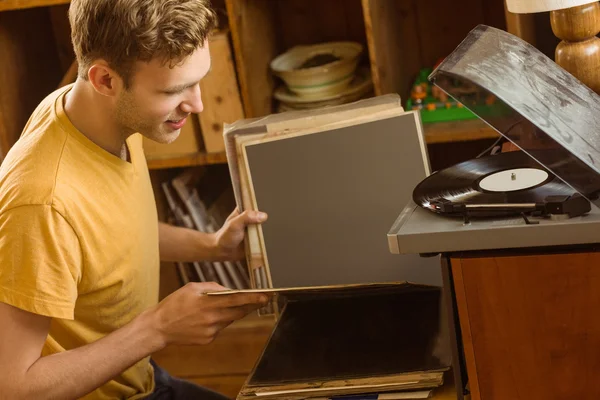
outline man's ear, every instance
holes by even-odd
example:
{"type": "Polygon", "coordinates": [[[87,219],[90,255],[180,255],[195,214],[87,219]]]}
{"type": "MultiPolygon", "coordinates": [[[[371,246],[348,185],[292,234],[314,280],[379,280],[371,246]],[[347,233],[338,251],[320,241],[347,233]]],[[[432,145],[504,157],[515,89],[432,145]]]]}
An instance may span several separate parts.
{"type": "Polygon", "coordinates": [[[106,61],[102,60],[96,60],[88,70],[88,77],[89,81],[97,92],[105,96],[114,96],[122,90],[123,86],[123,79],[110,67],[106,61]]]}

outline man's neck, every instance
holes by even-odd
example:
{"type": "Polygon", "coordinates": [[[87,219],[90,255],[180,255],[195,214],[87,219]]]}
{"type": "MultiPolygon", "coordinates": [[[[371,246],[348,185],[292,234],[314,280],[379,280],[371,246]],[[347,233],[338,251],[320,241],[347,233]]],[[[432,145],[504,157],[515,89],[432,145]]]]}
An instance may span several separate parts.
{"type": "Polygon", "coordinates": [[[97,93],[89,83],[78,78],[72,89],[65,95],[64,107],[66,115],[74,126],[78,130],[90,140],[101,148],[122,159],[128,160],[129,156],[125,142],[126,137],[118,128],[111,111],[109,100],[97,93]]]}

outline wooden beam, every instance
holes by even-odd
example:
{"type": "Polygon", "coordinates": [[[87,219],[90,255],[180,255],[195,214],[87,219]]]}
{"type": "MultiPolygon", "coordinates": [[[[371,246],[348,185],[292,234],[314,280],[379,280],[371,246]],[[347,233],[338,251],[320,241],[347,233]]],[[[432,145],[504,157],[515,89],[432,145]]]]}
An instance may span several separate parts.
{"type": "Polygon", "coordinates": [[[512,13],[507,9],[506,2],[504,2],[506,23],[508,32],[526,41],[535,47],[536,40],[535,35],[535,29],[534,14],[518,14],[512,13]]]}
{"type": "Polygon", "coordinates": [[[75,82],[78,72],[78,64],[76,60],[74,60],[71,64],[71,65],[61,80],[58,86],[58,88],[62,87],[68,84],[75,82]]]}
{"type": "Polygon", "coordinates": [[[423,128],[427,144],[429,144],[470,141],[474,140],[499,138],[500,134],[482,121],[478,119],[472,119],[474,120],[456,121],[432,123],[423,124],[423,128]]]}
{"type": "Polygon", "coordinates": [[[200,152],[182,156],[161,158],[148,158],[147,161],[149,169],[159,169],[205,165],[227,163],[227,158],[225,152],[215,153],[204,153],[200,152]]]}
{"type": "Polygon", "coordinates": [[[58,5],[65,4],[69,4],[71,0],[2,0],[0,3],[0,11],[6,11],[38,7],[58,5]]]}

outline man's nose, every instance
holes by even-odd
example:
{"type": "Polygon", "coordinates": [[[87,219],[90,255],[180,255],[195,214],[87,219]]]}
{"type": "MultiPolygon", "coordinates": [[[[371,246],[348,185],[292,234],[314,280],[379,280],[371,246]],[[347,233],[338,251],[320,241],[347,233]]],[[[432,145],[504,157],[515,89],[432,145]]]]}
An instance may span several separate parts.
{"type": "Polygon", "coordinates": [[[203,111],[203,103],[201,98],[201,94],[200,85],[198,84],[193,87],[189,92],[188,98],[182,103],[180,107],[183,112],[190,113],[199,113],[203,111]]]}

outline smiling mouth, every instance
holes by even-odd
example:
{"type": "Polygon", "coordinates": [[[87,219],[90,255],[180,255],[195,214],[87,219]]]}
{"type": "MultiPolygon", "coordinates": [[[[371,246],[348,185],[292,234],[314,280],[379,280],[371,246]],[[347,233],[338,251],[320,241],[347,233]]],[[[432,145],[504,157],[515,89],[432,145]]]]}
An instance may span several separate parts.
{"type": "Polygon", "coordinates": [[[170,119],[166,121],[168,122],[177,124],[178,123],[179,123],[187,118],[191,114],[188,114],[178,119],[170,119]]]}

